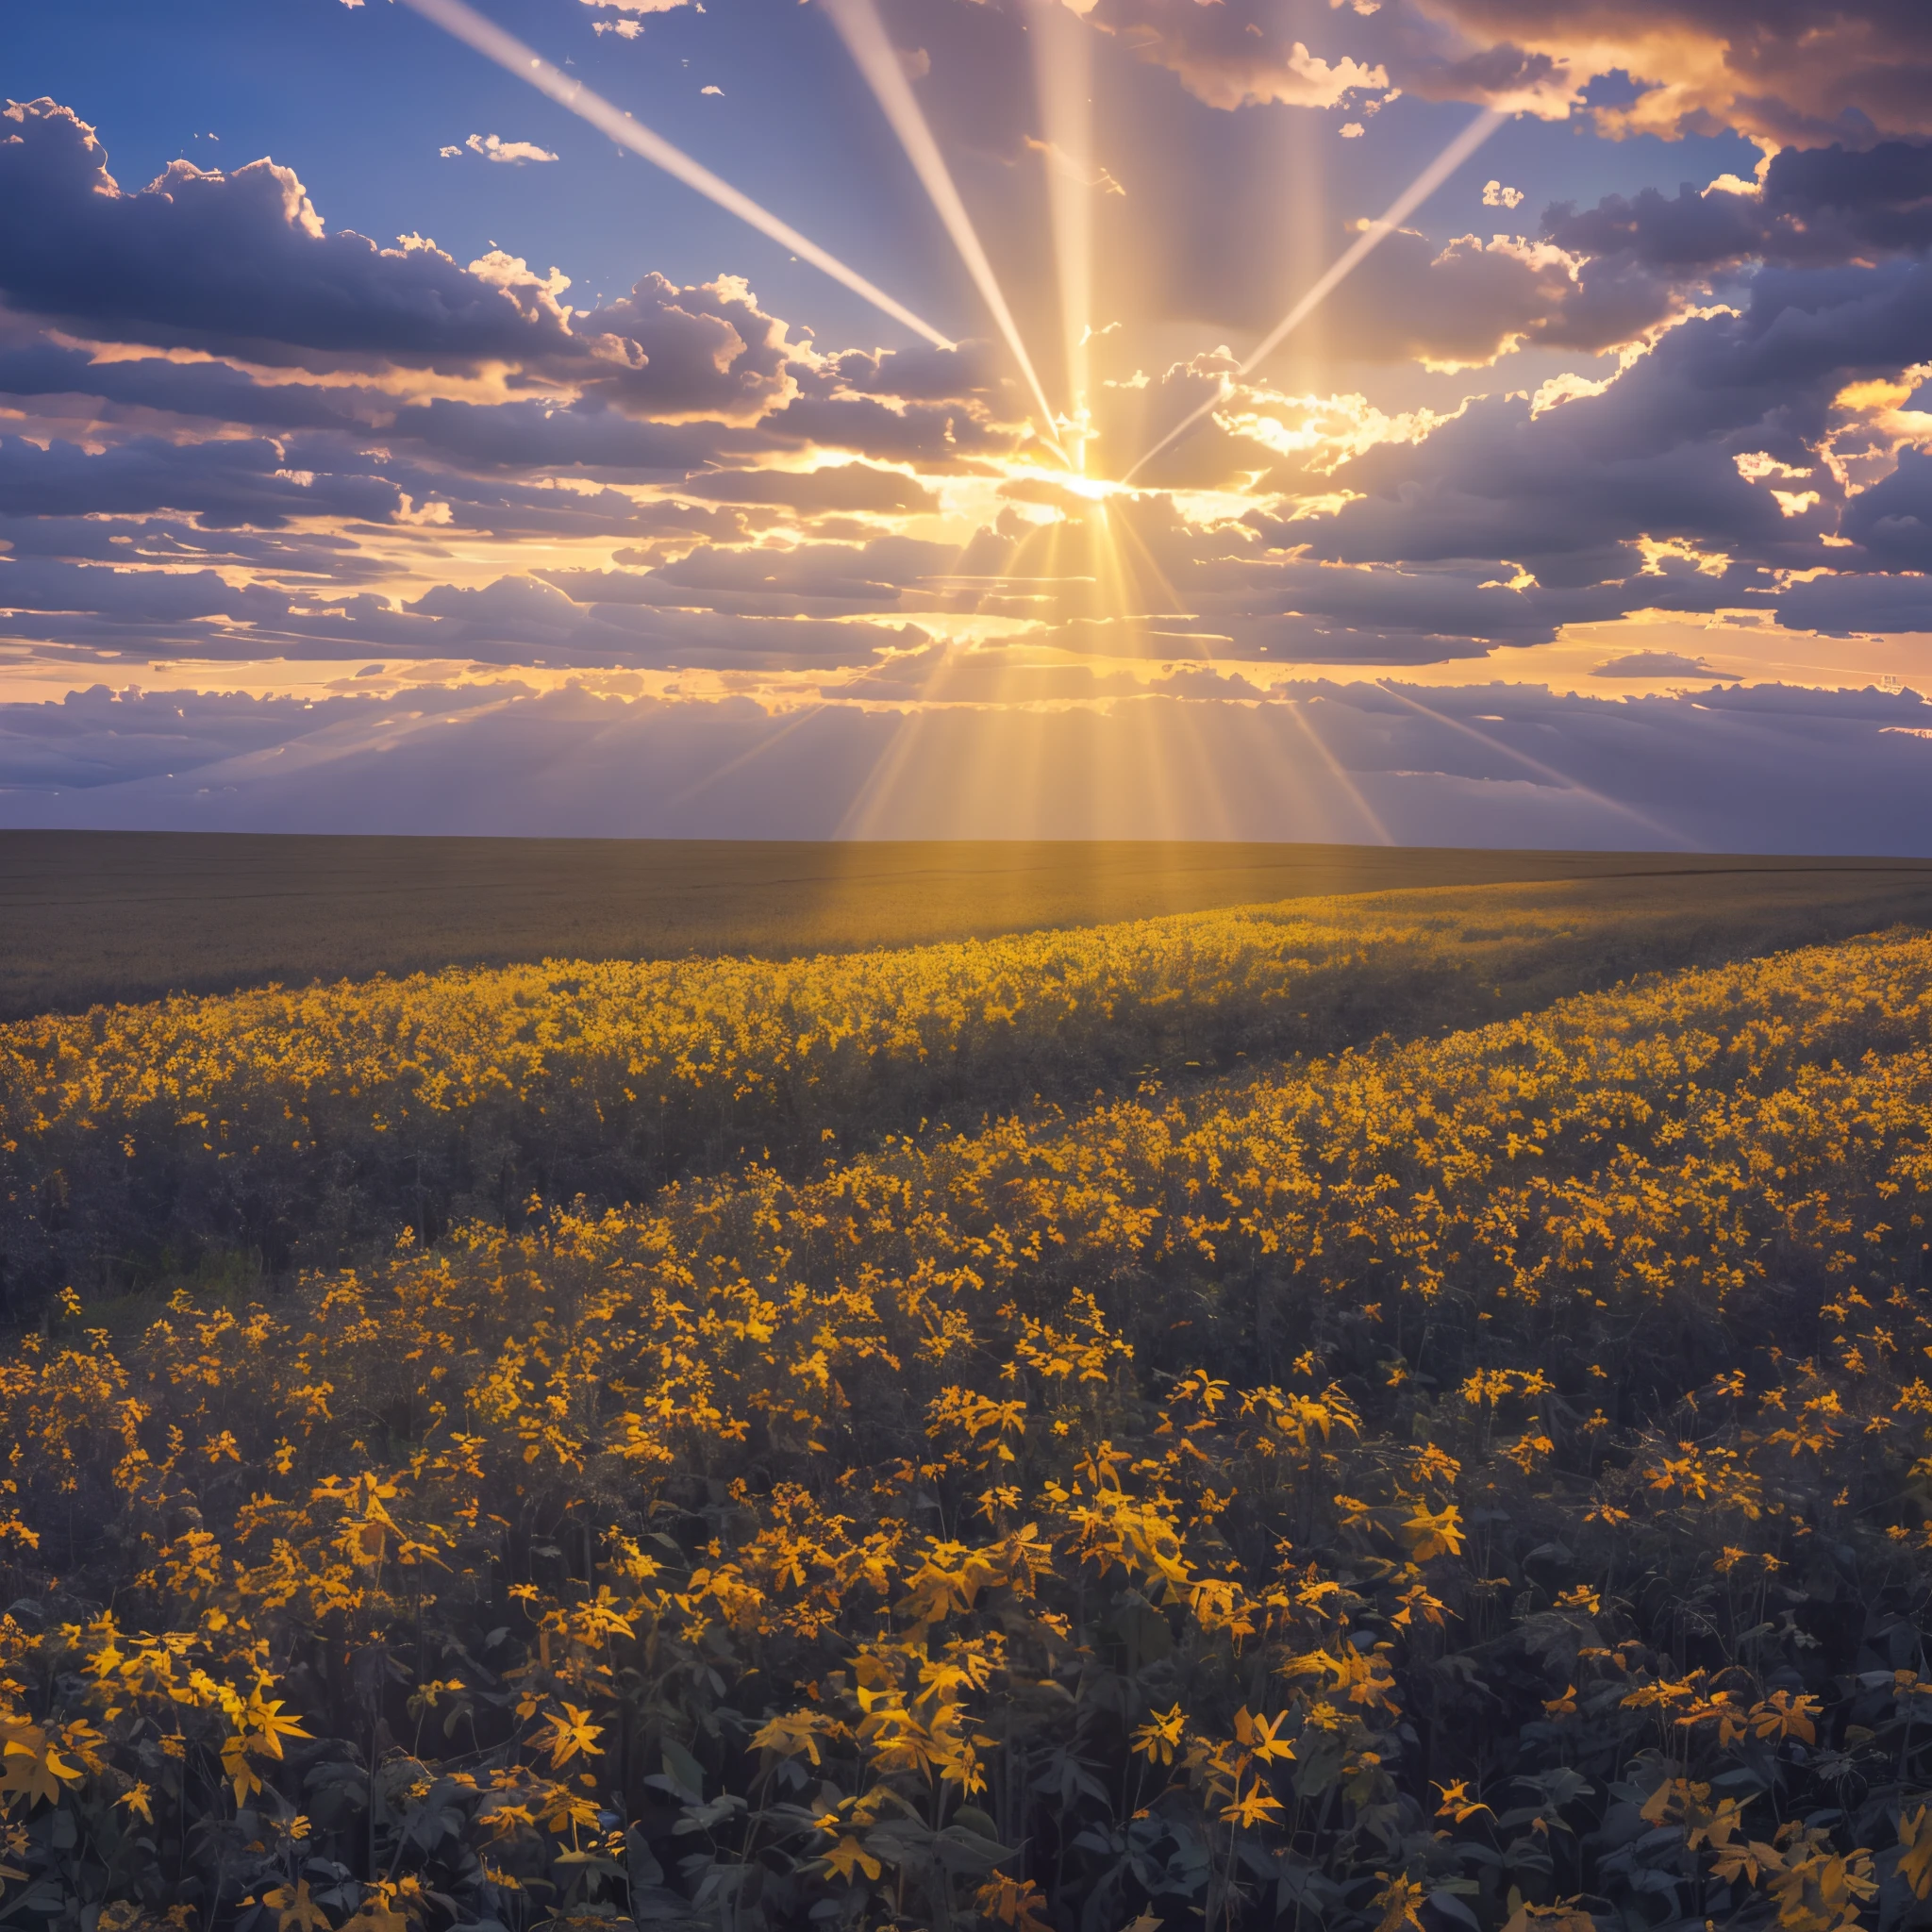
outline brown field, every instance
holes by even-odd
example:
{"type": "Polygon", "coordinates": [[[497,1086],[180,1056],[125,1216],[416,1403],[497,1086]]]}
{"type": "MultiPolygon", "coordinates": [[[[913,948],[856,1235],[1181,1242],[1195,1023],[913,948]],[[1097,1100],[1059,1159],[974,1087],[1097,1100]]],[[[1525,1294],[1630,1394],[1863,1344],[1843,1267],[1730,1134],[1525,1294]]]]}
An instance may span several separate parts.
{"type": "Polygon", "coordinates": [[[1232,843],[804,842],[458,839],[0,831],[0,1019],[161,995],[537,959],[665,958],[719,953],[777,958],[1077,925],[1280,900],[1459,887],[1565,882],[1578,908],[1600,918],[1721,928],[1724,947],[1760,927],[1779,945],[1932,916],[1932,862],[1232,843]]]}

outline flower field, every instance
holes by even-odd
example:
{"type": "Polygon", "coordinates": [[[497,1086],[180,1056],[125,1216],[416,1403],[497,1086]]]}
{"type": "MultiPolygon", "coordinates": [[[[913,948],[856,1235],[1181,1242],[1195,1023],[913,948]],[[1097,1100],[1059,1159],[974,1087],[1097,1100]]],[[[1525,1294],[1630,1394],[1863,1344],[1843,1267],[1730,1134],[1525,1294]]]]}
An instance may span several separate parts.
{"type": "Polygon", "coordinates": [[[1503,934],[1218,914],[825,962],[528,969],[108,1010],[4,1029],[7,1288],[25,1318],[0,1363],[8,1467],[0,1511],[0,1921],[81,1932],[234,1925],[238,1932],[513,1932],[609,1920],[667,1926],[1599,1932],[1732,1924],[1815,1932],[1932,1922],[1932,939],[1908,931],[1647,975],[1517,1011],[1590,938],[1527,919],[1503,934]],[[164,1273],[170,1244],[261,1237],[280,1218],[292,1259],[242,1284],[164,1273]]]}
{"type": "Polygon", "coordinates": [[[671,1180],[758,1160],[791,1171],[941,1122],[958,1126],[1129,1091],[1151,1076],[1175,1087],[1260,1061],[1482,1024],[1643,971],[1727,958],[1932,917],[1924,875],[1847,873],[1825,881],[1686,878],[1369,895],[811,958],[541,963],[107,1007],[0,1025],[0,1309],[30,1321],[51,1294],[73,1285],[90,1300],[185,1278],[272,1278],[358,1258],[408,1226],[425,1243],[473,1218],[515,1225],[528,1200],[639,1202],[671,1180]]]}

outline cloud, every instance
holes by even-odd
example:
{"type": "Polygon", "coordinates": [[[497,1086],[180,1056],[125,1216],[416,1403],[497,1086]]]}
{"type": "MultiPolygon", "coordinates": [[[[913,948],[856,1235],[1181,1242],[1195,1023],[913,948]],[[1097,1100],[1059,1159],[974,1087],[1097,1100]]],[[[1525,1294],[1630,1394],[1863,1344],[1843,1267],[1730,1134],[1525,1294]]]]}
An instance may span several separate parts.
{"type": "Polygon", "coordinates": [[[1601,679],[1646,679],[1670,676],[1708,677],[1714,675],[1704,659],[1670,651],[1642,651],[1628,653],[1595,666],[1589,675],[1601,679]]]}
{"type": "Polygon", "coordinates": [[[723,275],[711,283],[682,288],[655,274],[643,276],[626,296],[577,318],[576,326],[587,336],[606,336],[633,343],[641,354],[591,376],[591,391],[620,408],[652,415],[718,415],[734,421],[752,420],[797,392],[792,362],[799,354],[783,321],[764,311],[742,278],[723,275]]]}
{"type": "Polygon", "coordinates": [[[353,232],[327,233],[295,174],[264,158],[223,174],[176,160],[143,192],[125,194],[111,175],[93,130],[64,108],[44,99],[0,112],[0,295],[17,310],[54,319],[95,337],[240,354],[261,363],[332,368],[351,358],[462,365],[491,358],[541,363],[547,356],[581,365],[591,353],[571,335],[558,277],[539,277],[513,258],[496,254],[467,270],[427,243],[383,249],[353,232]]]}
{"type": "Polygon", "coordinates": [[[1040,156],[1043,165],[1051,172],[1106,195],[1124,198],[1125,189],[1105,167],[1084,167],[1072,156],[1052,142],[1029,136],[1023,136],[1022,144],[1024,150],[1040,156]]]}
{"type": "MultiPolygon", "coordinates": [[[[731,275],[686,287],[652,274],[590,314],[570,308],[564,283],[498,251],[464,267],[416,235],[389,250],[326,228],[293,175],[262,161],[223,175],[175,168],[152,191],[122,192],[91,129],[47,103],[0,120],[0,635],[56,655],[474,662],[632,672],[714,669],[786,701],[859,674],[872,702],[912,702],[937,664],[963,705],[1003,691],[1026,704],[1142,702],[1257,702],[1261,664],[1403,665],[1472,659],[1638,612],[1740,612],[1828,632],[1932,629],[1932,415],[1911,408],[1932,335],[1932,274],[1917,242],[1930,151],[1897,142],[1778,155],[1756,184],[1554,209],[1544,237],[1391,235],[1324,315],[1352,359],[1471,368],[1528,350],[1532,368],[1399,413],[1350,393],[1291,395],[1231,376],[1225,352],[1173,364],[1157,384],[1095,390],[1101,451],[1126,451],[1202,400],[1218,402],[1206,426],[1102,509],[1069,483],[1008,465],[1024,436],[1002,357],[985,342],[900,352],[820,345],[731,275]],[[1024,625],[1024,638],[954,661],[930,637],[985,639],[1024,625]],[[1588,377],[1560,354],[1623,353],[1588,377]]],[[[1374,28],[1387,10],[1337,16],[1338,32],[1374,28]]],[[[1695,658],[1644,675],[1701,675],[1695,658]]]]}
{"type": "Polygon", "coordinates": [[[1378,443],[1341,464],[1321,485],[1357,492],[1330,516],[1278,525],[1252,518],[1279,542],[1347,563],[1472,559],[1522,564],[1542,586],[1575,587],[1629,579],[1628,591],[1705,594],[1691,577],[1742,604],[1783,595],[1774,572],[1856,567],[1858,553],[1824,544],[1840,517],[1855,546],[1869,539],[1895,561],[1908,556],[1919,465],[1903,463],[1895,485],[1848,499],[1823,458],[1841,418],[1834,403],[1848,382],[1909,367],[1932,339],[1932,267],[1914,262],[1870,269],[1760,273],[1745,309],[1685,320],[1600,390],[1539,412],[1524,395],[1481,399],[1417,441],[1378,443]],[[1736,458],[1750,453],[1810,472],[1824,509],[1810,518],[1788,518],[1767,488],[1740,475],[1736,458]],[[1638,559],[1642,542],[1684,546],[1638,559]]]}
{"type": "Polygon", "coordinates": [[[528,162],[555,162],[559,158],[557,154],[529,142],[504,142],[494,132],[483,137],[474,133],[465,140],[464,146],[492,162],[518,164],[528,162]]]}
{"type": "Polygon", "coordinates": [[[688,477],[682,487],[690,494],[708,500],[740,504],[780,506],[802,513],[846,512],[914,512],[937,509],[939,501],[934,493],[911,475],[858,463],[831,464],[809,472],[769,470],[710,472],[688,477]]]}
{"type": "Polygon", "coordinates": [[[1086,15],[1096,27],[1114,36],[1139,59],[1171,68],[1194,96],[1220,109],[1269,103],[1333,108],[1364,91],[1388,89],[1390,76],[1382,66],[1341,52],[1330,58],[1311,52],[1305,40],[1286,38],[1275,30],[1274,9],[1227,0],[1209,9],[1191,0],[1099,0],[1086,15]]]}
{"type": "Polygon", "coordinates": [[[1199,698],[1174,693],[1023,709],[965,704],[924,714],[832,703],[775,714],[751,703],[599,696],[585,689],[538,695],[513,685],[304,701],[90,691],[55,705],[0,705],[0,821],[14,824],[648,836],[821,837],[884,822],[901,836],[1229,837],[1533,846],[1926,855],[1932,841],[1932,724],[1917,695],[1766,689],[1639,698],[1562,697],[1535,688],[1485,685],[1456,692],[1391,683],[1301,683],[1266,701],[1224,697],[1206,674],[1189,673],[1199,698]]]}
{"type": "Polygon", "coordinates": [[[1616,136],[1645,133],[1673,137],[1729,128],[1777,146],[1932,134],[1932,51],[1916,0],[1429,0],[1428,14],[1461,37],[1462,48],[1407,77],[1423,91],[1475,98],[1485,91],[1469,84],[1486,61],[1515,77],[1491,83],[1494,97],[1555,115],[1571,111],[1591,81],[1625,74],[1637,86],[1634,100],[1591,109],[1599,130],[1616,136]]]}
{"type": "Polygon", "coordinates": [[[1874,561],[1890,569],[1918,571],[1932,569],[1932,450],[1907,448],[1901,451],[1894,473],[1850,501],[1840,526],[1844,533],[1857,542],[1874,561]]]}
{"type": "Polygon", "coordinates": [[[173,511],[194,515],[205,527],[280,528],[293,517],[333,514],[386,521],[401,507],[396,484],[372,474],[321,474],[289,466],[284,447],[265,439],[217,439],[183,446],[156,438],[136,438],[95,455],[60,441],[42,446],[22,439],[0,436],[0,514],[23,516],[91,516],[173,511]]]}
{"type": "MultiPolygon", "coordinates": [[[[419,655],[466,656],[483,662],[633,667],[702,666],[777,671],[824,670],[869,663],[889,646],[910,647],[924,643],[924,633],[905,625],[891,629],[833,620],[658,608],[641,601],[580,604],[554,584],[529,577],[504,577],[479,591],[439,586],[405,608],[408,616],[437,621],[415,642],[419,655]]],[[[575,589],[601,590],[578,581],[575,589]]]]}
{"type": "Polygon", "coordinates": [[[1088,17],[1141,58],[1170,68],[1197,98],[1224,109],[1266,100],[1329,108],[1391,86],[1435,100],[1459,100],[1555,120],[1585,118],[1612,139],[1645,133],[1669,139],[1733,130],[1768,147],[1865,146],[1879,139],[1932,136],[1932,58],[1920,0],[1391,0],[1369,10],[1303,11],[1291,40],[1266,0],[1223,0],[1209,8],[1190,0],[1098,0],[1088,17]]]}
{"type": "Polygon", "coordinates": [[[1830,265],[1923,250],[1932,245],[1932,143],[1890,142],[1860,151],[1839,145],[1814,150],[1786,149],[1771,158],[1760,186],[1683,186],[1674,198],[1649,188],[1631,197],[1609,195],[1584,211],[1568,203],[1553,204],[1543,217],[1544,235],[1558,247],[1595,257],[1622,256],[1653,270],[1682,277],[1704,276],[1755,258],[1792,267],[1830,265]]]}

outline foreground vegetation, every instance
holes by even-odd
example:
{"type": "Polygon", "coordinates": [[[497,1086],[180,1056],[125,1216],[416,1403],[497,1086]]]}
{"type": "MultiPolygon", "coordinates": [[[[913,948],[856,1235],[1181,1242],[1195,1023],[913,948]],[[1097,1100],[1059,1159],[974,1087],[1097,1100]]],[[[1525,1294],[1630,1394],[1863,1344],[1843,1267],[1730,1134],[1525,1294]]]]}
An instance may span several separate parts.
{"type": "Polygon", "coordinates": [[[757,1159],[788,1172],[941,1123],[966,1129],[1012,1110],[1087,1105],[1154,1076],[1175,1089],[1257,1062],[1480,1024],[1649,970],[1714,961],[1868,929],[1907,909],[1932,922],[1932,886],[1923,879],[1850,872],[1838,875],[1681,876],[1302,901],[1120,924],[806,958],[552,962],[110,1008],[0,1026],[0,1307],[27,1320],[63,1285],[92,1298],[178,1281],[285,1281],[293,1270],[350,1262],[408,1228],[425,1245],[476,1217],[515,1228],[528,1201],[638,1203],[669,1181],[757,1159]]]}
{"type": "Polygon", "coordinates": [[[1932,866],[1923,861],[1816,861],[1585,852],[1517,852],[1224,841],[784,841],[0,831],[0,1021],[165,995],[508,963],[551,957],[593,960],[736,955],[779,958],[1117,922],[1294,897],[1700,871],[1724,894],[1742,877],[1799,879],[1806,893],[1892,901],[1892,918],[1908,916],[1905,896],[1932,902],[1932,866]]]}
{"type": "MultiPolygon", "coordinates": [[[[1487,1024],[1283,1062],[1280,1016],[1342,1012],[1347,985],[1428,987],[1442,1014],[1549,969],[1558,937],[1522,928],[1411,982],[1446,939],[1332,940],[1264,919],[1030,941],[1018,953],[845,962],[816,978],[713,981],[741,1026],[693,1031],[699,980],[651,982],[661,1057],[734,1132],[761,1132],[780,1074],[803,1128],[782,1150],[600,1205],[539,1194],[512,1215],[393,1226],[382,1251],[270,1291],[98,1306],[72,1283],[0,1367],[8,1464],[0,1652],[4,1914],[88,1932],[234,1924],[242,1932],[430,1932],[612,1919],[688,1926],[1321,1927],[1333,1932],[1582,1932],[1733,1924],[1815,1932],[1932,1920],[1932,1668],[1923,1648],[1932,1561],[1932,938],[1904,933],[1640,979],[1487,1024]],[[858,1143],[867,1109],[924,1107],[921,1077],[995,1098],[1026,1074],[1024,1108],[858,1143]],[[1272,1040],[1275,1058],[1189,1071],[1166,1058],[1193,1041],[1272,1040]],[[873,1042],[841,1084],[799,1041],[873,1042]]],[[[551,1108],[559,1145],[631,982],[550,974],[541,998],[446,1001],[442,1061],[314,998],[274,1053],[141,1058],[170,1039],[215,1050],[186,1007],[91,1022],[97,1087],[11,1088],[9,1159],[161,1119],[171,1068],[199,1068],[208,1146],[242,1166],[277,1093],[299,1122],[345,1064],[388,1066],[386,1093],[498,1090],[503,1121],[551,1108]]],[[[81,1218],[112,1170],[74,1160],[59,1211],[81,1218]]],[[[394,986],[366,995],[377,1014],[429,994],[394,986]]]]}

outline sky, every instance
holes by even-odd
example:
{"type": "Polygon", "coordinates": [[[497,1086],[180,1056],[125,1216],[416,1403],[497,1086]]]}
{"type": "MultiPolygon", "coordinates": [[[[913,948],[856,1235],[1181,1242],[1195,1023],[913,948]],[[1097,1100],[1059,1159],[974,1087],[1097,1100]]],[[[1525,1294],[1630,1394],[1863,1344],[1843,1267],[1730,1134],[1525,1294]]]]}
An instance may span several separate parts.
{"type": "Polygon", "coordinates": [[[1932,13],[1918,0],[93,0],[9,21],[0,74],[0,826],[756,837],[1184,837],[1801,853],[1932,855],[1932,13]]]}

